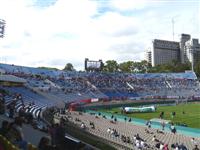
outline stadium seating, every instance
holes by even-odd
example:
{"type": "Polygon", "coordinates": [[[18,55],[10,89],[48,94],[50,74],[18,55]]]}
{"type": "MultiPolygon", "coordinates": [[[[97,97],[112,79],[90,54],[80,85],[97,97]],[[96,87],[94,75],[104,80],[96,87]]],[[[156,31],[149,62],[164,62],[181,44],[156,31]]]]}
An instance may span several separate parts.
{"type": "MultiPolygon", "coordinates": [[[[139,134],[140,137],[145,140],[147,144],[152,148],[150,149],[156,149],[155,144],[157,143],[153,141],[152,140],[154,135],[156,135],[157,139],[162,142],[168,144],[170,148],[171,144],[177,143],[180,145],[184,141],[185,146],[189,149],[193,149],[195,145],[192,142],[190,137],[180,134],[175,134],[175,135],[169,132],[164,132],[164,134],[159,133],[158,134],[156,129],[150,129],[150,132],[153,132],[148,134],[145,131],[146,127],[142,126],[140,126],[127,122],[121,122],[119,121],[115,124],[110,122],[110,119],[106,119],[101,116],[95,115],[99,117],[98,118],[93,115],[83,113],[81,116],[78,112],[70,112],[72,113],[67,115],[71,116],[68,121],[71,121],[79,126],[83,123],[85,124],[87,132],[91,132],[91,133],[106,139],[120,144],[130,148],[131,149],[133,149],[133,143],[126,143],[121,140],[121,135],[128,137],[130,137],[131,141],[133,142],[133,136],[137,134],[139,134]],[[120,135],[116,137],[109,133],[107,131],[108,128],[115,129],[120,135]],[[90,127],[90,122],[93,122],[95,126],[95,130],[90,127]],[[76,120],[81,120],[79,121],[76,120]]],[[[196,138],[198,146],[200,143],[200,139],[196,138]]]]}
{"type": "MultiPolygon", "coordinates": [[[[137,97],[144,98],[148,97],[166,98],[170,97],[179,98],[188,98],[190,99],[196,96],[199,96],[200,90],[200,84],[194,72],[176,73],[148,73],[142,74],[114,73],[76,72],[66,72],[58,70],[52,70],[19,66],[4,64],[0,64],[0,68],[6,71],[6,74],[11,74],[23,78],[27,80],[26,86],[31,89],[36,89],[53,97],[53,95],[57,97],[58,101],[67,103],[77,101],[93,98],[106,99],[133,99],[137,97]]],[[[28,100],[32,101],[35,98],[39,100],[36,102],[41,104],[44,103],[51,107],[53,101],[47,101],[43,98],[37,96],[30,93],[27,94],[23,94],[29,96],[28,100]]],[[[20,92],[24,93],[24,89],[20,89],[19,93],[20,92]]]]}

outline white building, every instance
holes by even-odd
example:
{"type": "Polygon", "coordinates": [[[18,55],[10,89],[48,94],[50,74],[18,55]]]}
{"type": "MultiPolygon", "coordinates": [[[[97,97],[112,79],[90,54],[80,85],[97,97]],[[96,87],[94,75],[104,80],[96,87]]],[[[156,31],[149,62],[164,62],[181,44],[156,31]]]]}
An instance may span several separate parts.
{"type": "Polygon", "coordinates": [[[191,40],[186,42],[185,45],[184,50],[186,53],[186,58],[185,63],[189,61],[191,64],[192,62],[192,66],[194,66],[199,60],[200,62],[200,44],[198,40],[199,39],[191,39],[191,40]]]}
{"type": "Polygon", "coordinates": [[[145,58],[148,63],[152,64],[152,53],[149,49],[147,52],[146,50],[146,54],[145,58]]]}
{"type": "Polygon", "coordinates": [[[187,61],[187,52],[185,48],[185,43],[191,39],[191,36],[188,34],[181,34],[180,45],[180,57],[181,61],[180,59],[181,63],[186,63],[187,61]]]}

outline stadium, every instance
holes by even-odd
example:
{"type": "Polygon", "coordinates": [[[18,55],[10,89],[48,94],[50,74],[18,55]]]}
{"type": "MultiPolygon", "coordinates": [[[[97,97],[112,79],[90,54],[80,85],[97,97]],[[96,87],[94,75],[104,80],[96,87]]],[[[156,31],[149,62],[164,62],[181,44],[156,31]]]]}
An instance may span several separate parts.
{"type": "Polygon", "coordinates": [[[61,141],[54,139],[54,135],[51,135],[52,142],[62,147],[59,142],[72,149],[78,149],[77,146],[80,141],[90,143],[91,149],[99,144],[91,143],[79,135],[97,137],[101,141],[117,149],[134,149],[138,148],[147,149],[157,149],[161,145],[164,147],[184,147],[191,149],[200,144],[199,116],[200,112],[200,84],[194,72],[189,71],[184,73],[151,73],[139,74],[117,73],[85,72],[69,72],[12,65],[4,64],[0,64],[0,68],[2,75],[0,75],[1,107],[1,114],[5,114],[9,118],[13,118],[18,115],[24,118],[27,124],[31,124],[36,129],[45,132],[51,124],[61,125],[61,127],[66,129],[66,133],[76,136],[72,138],[60,133],[59,138],[61,141]],[[61,136],[66,136],[64,143],[61,136]],[[77,134],[73,129],[79,131],[80,135],[77,134]],[[170,128],[176,128],[175,132],[170,128]],[[68,143],[73,140],[72,144],[68,143]]]}
{"type": "Polygon", "coordinates": [[[194,15],[199,13],[199,1],[195,0],[188,1],[184,0],[163,1],[159,0],[65,0],[5,0],[0,2],[0,139],[0,150],[200,150],[200,67],[199,18],[194,15]],[[172,32],[172,37],[168,34],[172,32]]]}

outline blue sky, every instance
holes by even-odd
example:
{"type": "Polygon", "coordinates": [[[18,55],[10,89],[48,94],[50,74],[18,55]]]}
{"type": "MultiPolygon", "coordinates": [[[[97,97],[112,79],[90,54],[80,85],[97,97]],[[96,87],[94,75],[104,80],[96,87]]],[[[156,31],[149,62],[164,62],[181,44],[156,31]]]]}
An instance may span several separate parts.
{"type": "Polygon", "coordinates": [[[71,62],[77,70],[82,70],[84,66],[84,59],[87,58],[94,60],[102,59],[104,61],[112,59],[122,62],[128,60],[139,61],[145,58],[145,51],[151,48],[152,40],[156,38],[169,40],[173,40],[172,31],[172,19],[174,19],[175,40],[178,41],[181,33],[191,34],[193,38],[200,38],[200,0],[0,0],[0,18],[6,21],[5,37],[0,40],[0,62],[5,63],[37,67],[42,66],[56,67],[62,69],[66,63],[71,62]]]}

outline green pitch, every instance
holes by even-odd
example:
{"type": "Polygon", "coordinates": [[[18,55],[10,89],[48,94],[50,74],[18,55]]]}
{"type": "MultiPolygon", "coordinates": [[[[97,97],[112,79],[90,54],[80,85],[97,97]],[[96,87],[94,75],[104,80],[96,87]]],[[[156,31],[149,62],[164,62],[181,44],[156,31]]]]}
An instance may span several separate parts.
{"type": "MultiPolygon", "coordinates": [[[[175,106],[158,106],[156,112],[144,113],[137,113],[125,114],[125,115],[130,117],[139,118],[147,120],[154,118],[159,118],[160,113],[164,111],[164,115],[163,119],[168,120],[170,120],[175,123],[180,123],[185,124],[189,127],[196,128],[200,128],[200,103],[192,103],[188,104],[182,104],[175,106]],[[172,112],[176,112],[176,114],[174,118],[172,118],[171,113],[172,112]]],[[[107,109],[99,110],[100,111],[101,111],[113,113],[121,114],[121,112],[120,108],[114,108],[105,110],[107,109]]]]}

